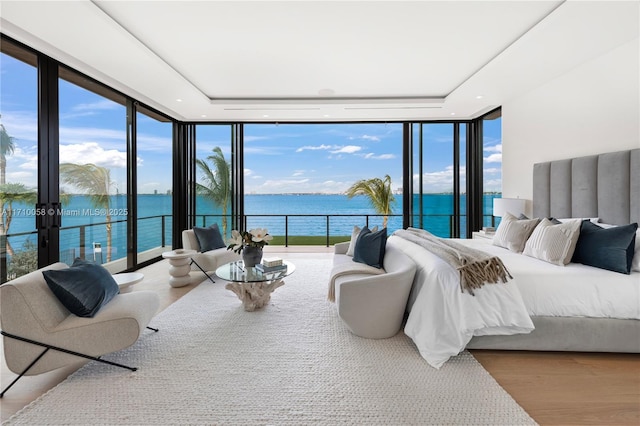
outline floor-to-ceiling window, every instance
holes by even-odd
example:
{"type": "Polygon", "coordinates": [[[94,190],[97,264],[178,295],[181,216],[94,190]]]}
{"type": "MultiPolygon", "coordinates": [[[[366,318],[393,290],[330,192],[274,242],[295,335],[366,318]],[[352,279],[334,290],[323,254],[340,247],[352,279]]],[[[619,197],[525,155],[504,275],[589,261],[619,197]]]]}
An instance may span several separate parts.
{"type": "Polygon", "coordinates": [[[138,263],[160,257],[161,250],[172,246],[171,217],[173,138],[173,120],[104,85],[2,35],[0,59],[1,105],[0,116],[2,143],[0,201],[2,205],[0,219],[0,276],[2,282],[58,260],[71,264],[76,257],[83,257],[103,264],[112,272],[135,268],[138,263]],[[153,207],[143,196],[163,194],[162,207],[153,207]],[[161,213],[150,219],[151,212],[161,213]]]}
{"type": "Polygon", "coordinates": [[[481,118],[482,124],[483,170],[483,226],[490,226],[499,224],[499,218],[492,217],[493,209],[493,199],[498,198],[502,196],[502,143],[501,110],[497,109],[481,118]]]}
{"type": "Polygon", "coordinates": [[[194,225],[202,227],[217,223],[224,239],[230,238],[231,228],[231,204],[234,191],[231,173],[231,152],[232,126],[227,124],[197,124],[195,128],[195,212],[194,225]]]}
{"type": "Polygon", "coordinates": [[[172,246],[172,202],[173,198],[172,177],[172,148],[173,126],[172,121],[147,108],[137,105],[136,110],[135,141],[136,163],[136,195],[137,219],[136,223],[137,243],[137,263],[141,263],[157,257],[163,251],[170,250],[172,246]]]}
{"type": "Polygon", "coordinates": [[[354,225],[387,226],[389,234],[402,226],[402,123],[336,123],[332,124],[248,124],[244,126],[244,181],[246,228],[265,227],[274,237],[274,244],[327,244],[342,239],[349,238],[354,225]],[[385,215],[370,197],[357,191],[350,198],[349,189],[359,185],[364,189],[376,184],[395,199],[385,215]]]}
{"type": "Polygon", "coordinates": [[[126,268],[127,246],[127,218],[129,211],[127,200],[127,138],[126,134],[127,116],[126,97],[107,90],[61,67],[59,83],[59,168],[61,201],[65,214],[62,214],[60,240],[60,260],[71,264],[76,256],[84,257],[102,264],[109,264],[109,269],[120,270],[126,268]],[[123,262],[113,264],[119,260],[123,262]]]}
{"type": "Polygon", "coordinates": [[[37,253],[38,236],[36,230],[36,214],[41,215],[42,211],[36,209],[38,178],[38,121],[37,116],[38,94],[37,58],[35,54],[19,47],[9,41],[3,41],[1,46],[0,61],[1,68],[0,77],[0,249],[0,283],[37,269],[38,264],[37,253]]]}
{"type": "Polygon", "coordinates": [[[467,123],[425,123],[412,124],[412,186],[413,190],[412,217],[412,226],[421,228],[441,237],[450,237],[465,236],[466,222],[466,195],[465,191],[466,177],[466,152],[465,148],[467,123]]]}

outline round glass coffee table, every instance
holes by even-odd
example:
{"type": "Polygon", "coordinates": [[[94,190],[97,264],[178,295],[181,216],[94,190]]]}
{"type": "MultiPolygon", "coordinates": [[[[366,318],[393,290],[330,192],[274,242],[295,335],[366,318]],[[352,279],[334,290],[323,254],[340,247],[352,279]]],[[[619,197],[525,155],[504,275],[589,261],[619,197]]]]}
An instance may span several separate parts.
{"type": "Polygon", "coordinates": [[[269,302],[272,292],[276,289],[284,284],[283,278],[292,274],[295,270],[295,265],[288,261],[282,261],[286,268],[265,272],[261,271],[255,267],[245,267],[241,260],[222,265],[215,272],[217,276],[226,281],[231,281],[224,287],[235,293],[242,302],[245,310],[250,312],[261,308],[269,302]]]}

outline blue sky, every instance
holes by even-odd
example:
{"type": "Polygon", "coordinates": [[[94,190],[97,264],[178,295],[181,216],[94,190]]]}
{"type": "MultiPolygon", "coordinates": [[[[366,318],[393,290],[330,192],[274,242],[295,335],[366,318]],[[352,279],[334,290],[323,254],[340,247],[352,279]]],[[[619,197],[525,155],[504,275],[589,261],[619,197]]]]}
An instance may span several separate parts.
{"type": "MultiPolygon", "coordinates": [[[[402,188],[402,125],[398,123],[380,124],[249,124],[245,126],[245,193],[342,193],[356,180],[391,175],[394,188],[402,188]]],[[[60,162],[93,163],[110,168],[115,192],[126,192],[126,144],[125,107],[63,80],[60,85],[60,162]]],[[[35,189],[37,182],[37,115],[36,111],[37,85],[35,68],[2,54],[0,58],[0,108],[1,120],[10,136],[15,138],[16,152],[7,158],[7,182],[21,182],[35,189]]],[[[138,118],[138,191],[142,193],[165,192],[171,188],[171,124],[158,122],[139,113],[138,118]]],[[[452,179],[451,124],[430,124],[425,127],[424,138],[427,143],[423,179],[426,192],[451,192],[452,179]]],[[[500,119],[485,123],[485,191],[500,190],[501,172],[501,156],[500,119]]],[[[219,145],[229,159],[229,126],[204,125],[197,128],[197,157],[203,158],[219,145]]]]}

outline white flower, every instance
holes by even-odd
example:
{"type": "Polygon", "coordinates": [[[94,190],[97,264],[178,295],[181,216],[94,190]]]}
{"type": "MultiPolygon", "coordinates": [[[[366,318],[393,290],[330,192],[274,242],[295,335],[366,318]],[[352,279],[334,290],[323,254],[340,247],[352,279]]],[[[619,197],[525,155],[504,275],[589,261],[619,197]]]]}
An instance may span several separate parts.
{"type": "Polygon", "coordinates": [[[272,236],[268,234],[268,230],[266,228],[264,229],[260,228],[256,228],[249,231],[249,232],[252,236],[252,241],[255,242],[263,242],[261,241],[267,242],[272,240],[273,238],[272,236]]]}
{"type": "Polygon", "coordinates": [[[243,240],[242,236],[239,231],[235,230],[232,230],[232,236],[228,241],[228,245],[231,246],[242,246],[243,244],[243,240]]]}

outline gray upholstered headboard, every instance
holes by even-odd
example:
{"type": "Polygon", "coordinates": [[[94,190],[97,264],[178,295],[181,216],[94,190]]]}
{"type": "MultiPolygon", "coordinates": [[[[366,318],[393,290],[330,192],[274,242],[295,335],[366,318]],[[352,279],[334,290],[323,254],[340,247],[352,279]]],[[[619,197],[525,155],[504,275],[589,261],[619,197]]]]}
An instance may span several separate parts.
{"type": "Polygon", "coordinates": [[[598,217],[605,223],[621,225],[640,221],[640,148],[627,151],[622,151],[590,156],[534,164],[533,175],[533,217],[555,217],[559,218],[580,217],[598,217]]]}

